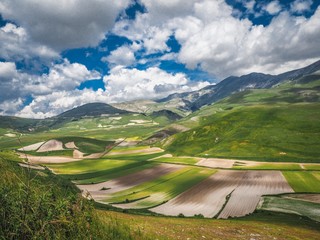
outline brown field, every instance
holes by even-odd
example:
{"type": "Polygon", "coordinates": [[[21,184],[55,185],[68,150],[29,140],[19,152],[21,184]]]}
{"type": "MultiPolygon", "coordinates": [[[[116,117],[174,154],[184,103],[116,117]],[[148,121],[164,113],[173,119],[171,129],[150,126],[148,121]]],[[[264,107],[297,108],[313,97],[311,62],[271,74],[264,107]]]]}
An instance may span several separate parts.
{"type": "Polygon", "coordinates": [[[37,165],[33,165],[25,163],[18,163],[19,166],[26,168],[28,168],[36,170],[45,170],[45,168],[41,166],[37,165]]]}
{"type": "Polygon", "coordinates": [[[27,154],[17,153],[22,159],[27,159],[29,163],[35,164],[54,163],[63,163],[77,161],[83,160],[79,158],[64,157],[50,156],[35,156],[27,154]]]}
{"type": "Polygon", "coordinates": [[[253,212],[256,208],[259,202],[262,195],[274,194],[287,193],[294,192],[280,171],[243,171],[243,177],[240,182],[236,188],[232,193],[230,198],[223,210],[217,218],[239,217],[244,216],[253,212]]]}
{"type": "Polygon", "coordinates": [[[46,142],[42,145],[41,146],[37,151],[38,152],[43,152],[52,151],[61,150],[65,149],[63,147],[63,143],[60,141],[54,140],[50,140],[46,142]]]}
{"type": "Polygon", "coordinates": [[[23,147],[17,150],[22,151],[32,151],[37,150],[40,146],[44,144],[46,142],[40,142],[27,146],[23,147]]]}
{"type": "Polygon", "coordinates": [[[202,159],[196,163],[196,165],[201,166],[209,167],[214,168],[232,168],[234,163],[235,163],[235,160],[228,159],[210,158],[204,158],[202,159]]]}
{"type": "Polygon", "coordinates": [[[177,170],[183,167],[183,166],[171,164],[161,164],[154,167],[124,176],[108,181],[96,184],[84,185],[77,185],[79,189],[89,192],[92,198],[98,201],[105,199],[109,195],[116,192],[131,188],[138,185],[148,181],[151,181],[161,176],[177,170]],[[103,187],[107,190],[102,190],[103,187]]]}
{"type": "Polygon", "coordinates": [[[176,197],[164,204],[149,210],[165,215],[176,216],[181,213],[186,216],[193,216],[197,214],[201,214],[205,217],[214,217],[223,209],[218,218],[225,218],[246,215],[254,211],[262,195],[271,194],[288,193],[293,192],[280,171],[240,171],[222,170],[176,197]],[[231,194],[229,200],[225,206],[226,199],[229,194],[231,194]]]}
{"type": "Polygon", "coordinates": [[[69,142],[65,144],[65,147],[69,149],[77,149],[77,147],[74,142],[69,142]]]}
{"type": "Polygon", "coordinates": [[[181,213],[186,216],[193,216],[196,214],[201,214],[206,217],[214,217],[218,213],[225,203],[226,197],[229,194],[233,191],[243,176],[243,171],[226,171],[219,171],[203,181],[181,194],[164,204],[154,208],[151,211],[165,215],[176,216],[181,213]]]}

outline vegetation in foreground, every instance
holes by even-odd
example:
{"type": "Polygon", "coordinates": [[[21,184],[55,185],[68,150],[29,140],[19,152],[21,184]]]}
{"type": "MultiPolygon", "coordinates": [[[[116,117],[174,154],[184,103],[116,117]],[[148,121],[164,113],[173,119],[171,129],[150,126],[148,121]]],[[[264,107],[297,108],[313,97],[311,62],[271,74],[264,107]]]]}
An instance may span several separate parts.
{"type": "Polygon", "coordinates": [[[137,239],[140,237],[139,233],[131,232],[129,227],[118,222],[110,220],[107,224],[100,221],[93,207],[93,203],[81,197],[74,186],[69,182],[63,180],[47,171],[32,171],[34,170],[19,167],[16,162],[12,162],[0,159],[0,239],[4,239],[8,240],[13,239],[78,239],[137,239]]]}

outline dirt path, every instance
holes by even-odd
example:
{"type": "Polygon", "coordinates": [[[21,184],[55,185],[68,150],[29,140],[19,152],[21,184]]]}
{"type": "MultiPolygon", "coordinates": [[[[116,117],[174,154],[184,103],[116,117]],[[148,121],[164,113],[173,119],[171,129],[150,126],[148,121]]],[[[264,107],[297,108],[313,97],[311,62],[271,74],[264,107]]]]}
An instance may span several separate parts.
{"type": "Polygon", "coordinates": [[[34,169],[35,170],[45,170],[45,168],[41,166],[28,164],[24,163],[19,163],[18,162],[19,166],[26,168],[34,169]]]}

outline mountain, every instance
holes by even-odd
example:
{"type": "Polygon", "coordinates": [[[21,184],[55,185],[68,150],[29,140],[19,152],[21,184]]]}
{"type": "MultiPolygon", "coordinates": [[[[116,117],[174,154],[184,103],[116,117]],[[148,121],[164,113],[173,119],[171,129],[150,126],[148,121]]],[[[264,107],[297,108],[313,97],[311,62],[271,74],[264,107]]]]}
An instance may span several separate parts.
{"type": "Polygon", "coordinates": [[[303,77],[311,74],[316,72],[320,70],[320,61],[318,61],[306,67],[300,69],[294,70],[277,75],[272,75],[260,73],[252,73],[238,77],[235,76],[231,76],[223,80],[215,85],[210,85],[204,88],[197,91],[178,94],[172,94],[165,98],[158,100],[158,102],[163,102],[178,101],[188,103],[183,106],[193,111],[200,109],[203,105],[209,105],[230,95],[234,93],[243,91],[247,89],[266,89],[271,88],[285,81],[294,81],[303,77]]]}
{"type": "Polygon", "coordinates": [[[65,112],[55,117],[58,118],[72,118],[91,117],[95,117],[103,115],[113,115],[130,113],[129,111],[118,109],[108,104],[102,103],[89,103],[72,109],[65,112]]]}

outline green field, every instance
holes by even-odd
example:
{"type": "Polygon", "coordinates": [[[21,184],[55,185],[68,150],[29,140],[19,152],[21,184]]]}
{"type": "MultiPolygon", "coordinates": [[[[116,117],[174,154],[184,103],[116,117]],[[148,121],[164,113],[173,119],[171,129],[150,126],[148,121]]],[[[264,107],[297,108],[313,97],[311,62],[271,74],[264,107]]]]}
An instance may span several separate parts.
{"type": "Polygon", "coordinates": [[[311,192],[309,193],[315,192],[320,193],[320,183],[319,185],[320,179],[320,172],[316,171],[283,171],[283,174],[287,180],[289,184],[293,189],[296,192],[311,192]]]}
{"type": "MultiPolygon", "coordinates": [[[[301,164],[289,163],[263,163],[257,164],[253,166],[245,166],[236,163],[233,167],[233,169],[250,170],[300,170],[304,169],[299,165],[301,164]]],[[[314,168],[318,168],[320,171],[320,164],[316,166],[314,166],[314,168]]]]}
{"type": "Polygon", "coordinates": [[[108,202],[120,203],[124,203],[131,202],[141,199],[143,199],[136,202],[136,208],[149,208],[155,206],[171,199],[189,188],[212,174],[216,171],[213,170],[200,168],[190,167],[186,167],[171,173],[167,174],[157,179],[139,185],[130,189],[118,192],[114,194],[111,198],[107,199],[108,202]]]}
{"type": "Polygon", "coordinates": [[[297,199],[289,198],[287,198],[291,196],[289,195],[279,196],[281,197],[273,196],[267,196],[263,197],[263,203],[261,207],[258,209],[269,211],[281,212],[286,213],[291,213],[303,216],[305,216],[316,221],[320,222],[320,203],[315,203],[297,199]]]}
{"type": "Polygon", "coordinates": [[[195,165],[199,160],[198,158],[188,157],[160,157],[153,160],[154,161],[168,163],[176,163],[190,165],[195,165]]]}
{"type": "Polygon", "coordinates": [[[59,174],[70,175],[78,174],[93,173],[93,174],[98,171],[102,171],[119,168],[119,167],[127,165],[131,163],[133,163],[133,161],[125,160],[118,160],[98,159],[87,159],[79,161],[78,161],[59,164],[45,164],[55,172],[59,174]]]}

